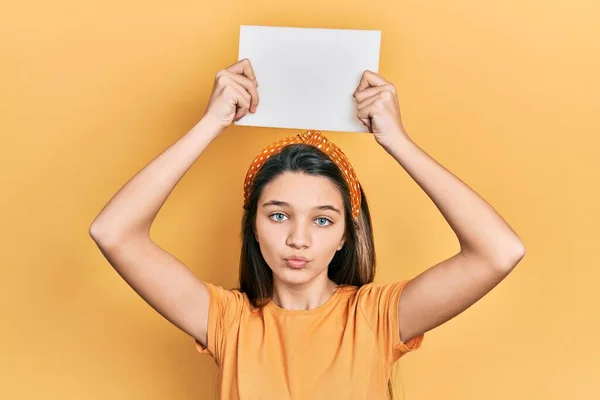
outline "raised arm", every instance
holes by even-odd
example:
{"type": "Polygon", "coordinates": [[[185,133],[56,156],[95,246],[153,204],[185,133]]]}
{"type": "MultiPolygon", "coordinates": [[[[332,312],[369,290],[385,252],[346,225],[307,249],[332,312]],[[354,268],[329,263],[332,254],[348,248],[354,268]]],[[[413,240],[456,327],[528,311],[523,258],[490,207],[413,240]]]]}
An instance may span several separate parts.
{"type": "Polygon", "coordinates": [[[439,326],[461,313],[480,299],[506,277],[525,255],[525,247],[517,235],[490,204],[430,156],[409,138],[402,123],[395,86],[374,72],[365,71],[353,96],[357,103],[357,116],[374,135],[375,139],[406,171],[431,199],[455,233],[460,245],[460,251],[448,259],[429,268],[406,284],[399,299],[398,314],[400,340],[405,341],[439,326]]]}
{"type": "Polygon", "coordinates": [[[400,163],[432,200],[456,234],[461,248],[457,254],[429,268],[408,282],[402,293],[398,307],[400,336],[403,341],[430,330],[446,322],[466,310],[489,292],[507,276],[525,255],[525,248],[517,235],[496,211],[484,199],[436,161],[412,141],[399,139],[395,144],[390,144],[386,149],[400,163]]]}
{"type": "Polygon", "coordinates": [[[249,61],[245,59],[217,73],[212,95],[204,117],[187,133],[152,161],[127,182],[104,207],[90,226],[89,233],[105,257],[123,279],[150,305],[168,320],[206,346],[209,301],[208,288],[184,264],[152,241],[149,234],[151,226],[160,209],[177,184],[210,143],[233,121],[243,118],[257,103],[255,78],[249,61]]]}
{"type": "Polygon", "coordinates": [[[204,118],[184,136],[153,160],[125,184],[114,196],[95,219],[90,227],[89,233],[105,257],[123,279],[151,306],[173,324],[201,342],[206,344],[206,330],[208,318],[208,292],[206,286],[180,261],[152,241],[149,234],[150,228],[158,212],[178,182],[213,139],[219,134],[218,128],[204,118]]]}

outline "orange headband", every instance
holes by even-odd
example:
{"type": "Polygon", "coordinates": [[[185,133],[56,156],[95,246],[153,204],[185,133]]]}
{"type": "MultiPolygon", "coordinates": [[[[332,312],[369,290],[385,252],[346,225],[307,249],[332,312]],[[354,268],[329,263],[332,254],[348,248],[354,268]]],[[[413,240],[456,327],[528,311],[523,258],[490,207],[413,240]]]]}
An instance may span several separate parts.
{"type": "Polygon", "coordinates": [[[268,146],[259,153],[252,163],[246,175],[244,186],[244,206],[248,199],[253,180],[261,167],[271,155],[277,154],[285,147],[292,144],[299,143],[308,144],[321,150],[338,166],[343,175],[350,190],[351,198],[352,215],[355,220],[358,216],[360,211],[361,201],[360,187],[354,170],[342,150],[322,135],[320,131],[306,131],[295,136],[276,141],[268,146]]]}

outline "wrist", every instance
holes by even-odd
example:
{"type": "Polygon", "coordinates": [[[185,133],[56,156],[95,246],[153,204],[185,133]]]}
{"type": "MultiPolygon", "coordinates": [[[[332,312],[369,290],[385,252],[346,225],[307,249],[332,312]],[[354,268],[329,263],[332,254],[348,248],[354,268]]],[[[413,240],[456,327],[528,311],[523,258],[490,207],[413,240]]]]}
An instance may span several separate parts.
{"type": "Polygon", "coordinates": [[[194,128],[202,130],[213,136],[217,136],[226,128],[218,121],[212,118],[208,115],[204,115],[194,128]]]}
{"type": "Polygon", "coordinates": [[[390,136],[380,140],[380,145],[388,152],[404,148],[408,146],[414,145],[414,143],[408,135],[404,133],[397,133],[399,134],[388,135],[390,136]]]}

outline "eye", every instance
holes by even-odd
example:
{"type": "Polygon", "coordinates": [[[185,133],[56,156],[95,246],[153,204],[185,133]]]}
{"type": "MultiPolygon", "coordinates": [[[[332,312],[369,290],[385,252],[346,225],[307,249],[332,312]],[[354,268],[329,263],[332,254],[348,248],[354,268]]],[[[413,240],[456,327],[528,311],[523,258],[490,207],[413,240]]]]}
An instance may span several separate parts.
{"type": "MultiPolygon", "coordinates": [[[[285,216],[284,214],[280,213],[275,213],[271,215],[269,217],[271,220],[273,216],[285,216]]],[[[280,219],[275,219],[274,221],[279,222],[283,221],[280,219]]]]}
{"type": "Polygon", "coordinates": [[[318,218],[317,221],[321,220],[324,221],[328,222],[330,224],[325,225],[323,224],[319,224],[317,225],[323,226],[327,226],[332,224],[332,221],[328,220],[330,219],[324,218],[318,218]]]}
{"type": "MultiPolygon", "coordinates": [[[[332,224],[333,224],[333,222],[327,218],[326,218],[320,217],[322,218],[317,218],[316,221],[320,221],[323,223],[316,222],[320,226],[328,226],[332,224]],[[326,222],[322,222],[322,221],[324,221],[326,222]]],[[[269,216],[269,220],[270,219],[276,222],[283,222],[283,219],[277,217],[279,216],[286,217],[283,213],[274,213],[269,216]]]]}

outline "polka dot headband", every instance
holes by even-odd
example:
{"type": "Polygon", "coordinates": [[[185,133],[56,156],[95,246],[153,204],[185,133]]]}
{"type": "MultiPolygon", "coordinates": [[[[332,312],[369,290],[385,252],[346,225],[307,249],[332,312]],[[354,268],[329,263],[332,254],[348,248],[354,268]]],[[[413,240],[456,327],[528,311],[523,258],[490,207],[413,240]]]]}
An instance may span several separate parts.
{"type": "Polygon", "coordinates": [[[350,190],[351,199],[352,215],[355,220],[358,216],[360,211],[361,201],[360,187],[354,170],[342,150],[324,136],[318,131],[306,131],[295,136],[275,141],[260,152],[251,164],[247,172],[244,184],[244,205],[246,205],[255,176],[270,156],[277,154],[285,147],[292,144],[301,143],[308,144],[321,150],[338,166],[343,175],[350,190]]]}

